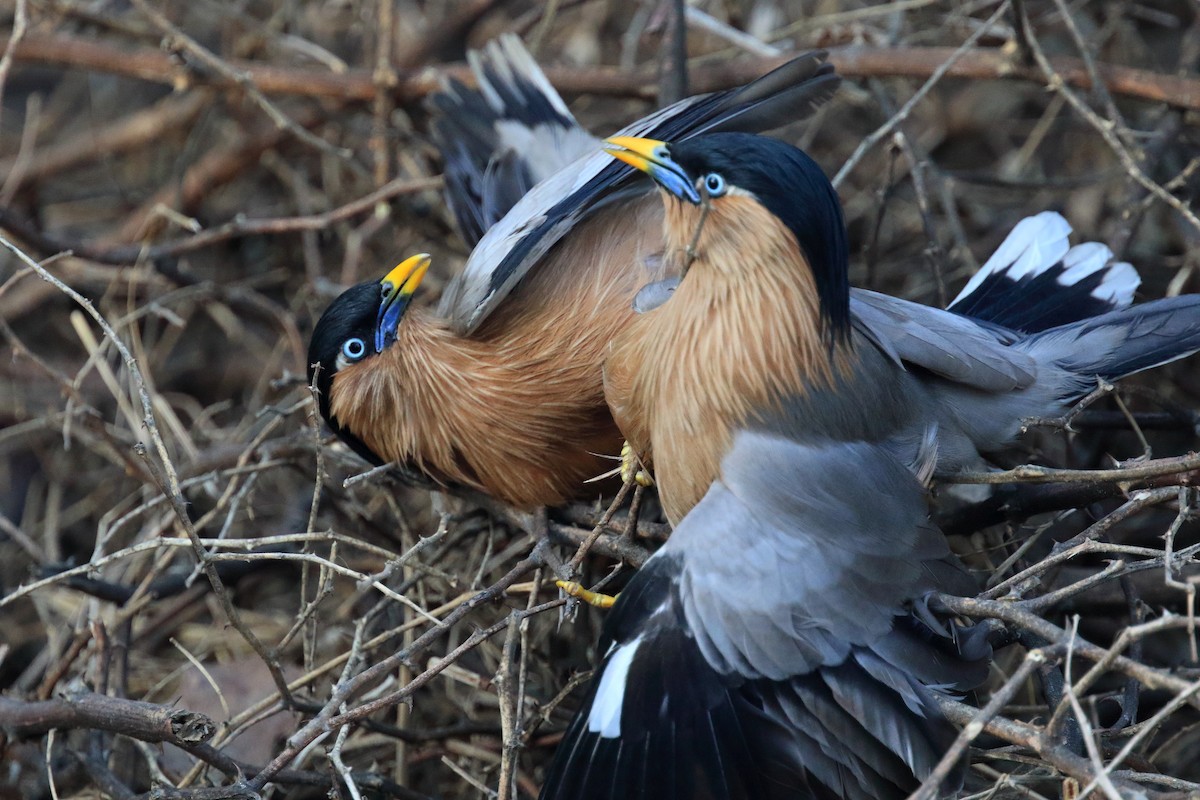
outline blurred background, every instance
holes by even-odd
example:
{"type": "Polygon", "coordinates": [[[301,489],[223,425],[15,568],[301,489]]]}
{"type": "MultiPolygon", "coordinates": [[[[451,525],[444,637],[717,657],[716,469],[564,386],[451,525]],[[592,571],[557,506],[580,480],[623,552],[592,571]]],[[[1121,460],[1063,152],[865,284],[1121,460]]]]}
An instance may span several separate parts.
{"type": "MultiPolygon", "coordinates": [[[[670,0],[286,0],[1,1],[0,10],[0,234],[95,306],[135,359],[190,520],[204,539],[252,540],[221,567],[222,597],[200,571],[163,486],[169,484],[128,365],[94,319],[7,249],[0,254],[0,683],[6,697],[37,701],[84,689],[199,711],[219,722],[215,744],[253,775],[326,699],[352,653],[351,673],[399,650],[507,574],[530,552],[537,534],[521,516],[467,498],[437,497],[382,473],[343,485],[369,466],[333,439],[315,417],[304,373],[307,339],[320,312],[348,284],[379,277],[410,253],[431,252],[434,266],[416,301],[430,304],[469,255],[440,196],[440,158],[430,142],[425,100],[446,73],[466,78],[465,53],[504,31],[520,33],[583,125],[603,136],[656,108],[679,89],[680,65],[668,58],[677,5],[670,0]],[[278,681],[292,681],[293,709],[280,711],[278,681]]],[[[737,86],[804,49],[828,48],[845,85],[812,119],[780,132],[836,176],[851,236],[853,284],[943,306],[1020,218],[1048,208],[1063,212],[1081,241],[1102,240],[1141,271],[1143,298],[1200,291],[1200,227],[1191,208],[1200,185],[1200,6],[1192,1],[701,0],[687,4],[687,93],[737,86]]],[[[516,745],[517,792],[531,797],[577,698],[568,692],[592,662],[602,611],[555,608],[484,642],[345,737],[341,755],[372,797],[481,797],[497,791],[505,742],[516,745]],[[517,722],[502,720],[498,674],[517,678],[517,722]]],[[[50,750],[44,735],[3,741],[0,797],[50,797],[50,773],[60,797],[99,796],[109,767],[108,795],[136,796],[156,781],[190,789],[234,779],[211,756],[62,730],[50,750]]],[[[1195,449],[1200,377],[1194,358],[1140,377],[1119,397],[1098,401],[1073,435],[1040,431],[1013,460],[1096,468],[1139,455],[1172,456],[1195,449]],[[1143,437],[1124,420],[1123,407],[1141,416],[1143,437]]],[[[1123,485],[1042,514],[975,516],[948,495],[940,506],[959,551],[996,584],[1124,503],[1123,485]]],[[[1195,611],[1160,568],[1103,584],[1040,610],[1056,624],[1081,613],[1080,633],[1105,647],[1133,618],[1195,611]]],[[[445,629],[369,692],[394,692],[473,634],[558,594],[533,570],[445,629]]],[[[1199,782],[1200,714],[1185,705],[1145,736],[1127,767],[1199,782]]],[[[1026,747],[975,757],[974,789],[998,797],[1060,796],[1063,776],[1026,747]]],[[[1107,531],[1112,541],[1162,550],[1164,534],[1177,518],[1176,550],[1197,542],[1188,498],[1169,493],[1107,531]]],[[[306,779],[280,783],[275,797],[348,796],[325,755],[332,737],[289,762],[306,779]]],[[[1195,639],[1180,631],[1138,645],[1136,659],[1196,680],[1195,639]]],[[[565,558],[598,520],[602,504],[551,512],[550,528],[565,558]]],[[[1127,681],[1115,675],[1084,699],[1098,729],[1113,724],[1127,681]]],[[[631,539],[618,515],[612,537],[635,566],[664,536],[651,515],[631,539]]],[[[1044,576],[1043,593],[1104,569],[1105,557],[1085,555],[1044,576]]],[[[1046,698],[1035,680],[1006,714],[1044,722],[1046,698]]],[[[612,548],[583,562],[592,582],[622,564],[612,548]]],[[[1018,643],[997,661],[997,681],[1023,650],[1018,643]]],[[[1143,719],[1171,695],[1143,696],[1143,719]]]]}

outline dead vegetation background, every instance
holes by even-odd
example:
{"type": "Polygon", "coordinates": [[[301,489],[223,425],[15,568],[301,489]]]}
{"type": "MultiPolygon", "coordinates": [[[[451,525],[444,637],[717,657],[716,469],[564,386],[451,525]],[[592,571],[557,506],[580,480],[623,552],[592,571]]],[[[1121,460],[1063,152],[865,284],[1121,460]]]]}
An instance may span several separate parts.
{"type": "MultiPolygon", "coordinates": [[[[533,796],[594,653],[602,611],[566,609],[551,579],[575,570],[588,585],[640,563],[666,533],[648,512],[636,531],[604,501],[531,518],[471,497],[434,497],[364,465],[318,426],[303,378],[306,340],[318,313],[346,284],[375,277],[413,251],[432,252],[436,271],[422,291],[428,303],[467,257],[439,198],[439,164],[421,102],[447,70],[462,77],[464,51],[505,30],[522,33],[585,126],[610,133],[680,88],[670,45],[677,4],[650,0],[293,1],[289,2],[7,0],[0,3],[0,234],[0,797],[406,797],[533,796]]],[[[688,7],[687,72],[690,93],[742,83],[795,51],[825,46],[847,83],[812,122],[785,132],[837,177],[856,249],[853,283],[941,305],[1020,218],[1048,207],[1063,211],[1081,239],[1103,240],[1142,271],[1144,297],[1200,290],[1200,223],[1192,209],[1200,163],[1200,6],[1193,2],[711,0],[688,7]]],[[[999,499],[971,503],[941,491],[941,520],[988,587],[979,598],[944,601],[957,612],[1001,620],[1013,644],[999,651],[990,689],[946,711],[963,723],[975,718],[970,797],[1196,796],[1200,791],[1200,664],[1196,655],[1194,477],[1200,381],[1194,357],[1107,393],[1070,420],[1044,421],[1014,460],[1105,472],[1010,475],[999,499]]]]}

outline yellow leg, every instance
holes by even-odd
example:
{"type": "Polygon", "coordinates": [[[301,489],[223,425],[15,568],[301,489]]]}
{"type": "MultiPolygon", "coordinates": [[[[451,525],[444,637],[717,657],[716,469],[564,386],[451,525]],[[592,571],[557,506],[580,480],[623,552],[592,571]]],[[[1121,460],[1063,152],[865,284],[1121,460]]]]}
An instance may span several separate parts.
{"type": "Polygon", "coordinates": [[[632,481],[643,487],[653,486],[654,482],[648,471],[644,468],[640,458],[634,451],[629,442],[625,441],[622,446],[621,453],[621,477],[624,483],[628,483],[632,481]]]}
{"type": "Polygon", "coordinates": [[[556,580],[555,584],[567,594],[589,604],[599,608],[609,608],[615,603],[616,597],[614,596],[590,591],[577,582],[556,580]]]}

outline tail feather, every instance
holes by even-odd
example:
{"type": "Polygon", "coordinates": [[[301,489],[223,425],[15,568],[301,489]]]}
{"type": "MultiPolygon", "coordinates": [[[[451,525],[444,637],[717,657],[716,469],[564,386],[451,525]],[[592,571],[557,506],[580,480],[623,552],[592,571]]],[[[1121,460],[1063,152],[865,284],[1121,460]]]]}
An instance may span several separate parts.
{"type": "Polygon", "coordinates": [[[1079,396],[1094,387],[1093,378],[1098,377],[1111,381],[1180,359],[1200,351],[1200,295],[1188,295],[1154,301],[1110,312],[1101,316],[1038,333],[1020,344],[1041,363],[1051,364],[1076,377],[1078,385],[1064,387],[1061,397],[1079,396]]]}
{"type": "Polygon", "coordinates": [[[479,86],[475,89],[449,78],[441,90],[432,95],[427,103],[433,116],[432,137],[442,153],[446,183],[445,196],[465,240],[472,245],[534,185],[596,147],[598,142],[581,127],[517,36],[508,34],[488,43],[482,50],[469,52],[468,60],[479,86]]]}
{"type": "Polygon", "coordinates": [[[1129,263],[1111,261],[1114,255],[1105,244],[1091,242],[1069,247],[1070,224],[1056,212],[1047,211],[1021,220],[948,308],[955,313],[1025,333],[1036,333],[1094,317],[1129,306],[1141,278],[1129,263]]]}
{"type": "Polygon", "coordinates": [[[468,62],[480,81],[479,90],[499,117],[518,120],[527,124],[553,123],[563,127],[577,126],[574,117],[519,38],[512,34],[505,34],[487,44],[482,51],[473,50],[468,53],[468,62]]]}

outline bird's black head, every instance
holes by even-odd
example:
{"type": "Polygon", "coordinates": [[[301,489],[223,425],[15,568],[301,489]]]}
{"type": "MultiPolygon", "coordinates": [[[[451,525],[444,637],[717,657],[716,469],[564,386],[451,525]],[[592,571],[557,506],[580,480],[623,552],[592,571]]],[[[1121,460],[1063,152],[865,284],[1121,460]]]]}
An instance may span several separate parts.
{"type": "Polygon", "coordinates": [[[334,376],[342,369],[372,359],[395,341],[397,328],[416,289],[429,267],[430,257],[424,253],[408,258],[379,281],[361,283],[345,291],[333,301],[318,320],[313,332],[308,351],[308,377],[317,387],[320,412],[332,429],[357,453],[373,463],[382,463],[382,459],[333,417],[331,409],[334,376]]]}
{"type": "Polygon", "coordinates": [[[848,336],[850,324],[847,232],[838,195],[824,172],[805,152],[789,144],[769,137],[742,133],[712,133],[673,143],[626,137],[610,138],[608,152],[651,176],[664,191],[682,201],[698,205],[707,202],[717,202],[726,195],[750,196],[777,218],[794,236],[813,272],[827,334],[832,342],[848,336]]]}

